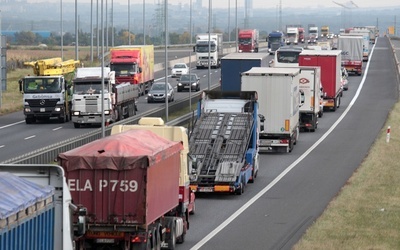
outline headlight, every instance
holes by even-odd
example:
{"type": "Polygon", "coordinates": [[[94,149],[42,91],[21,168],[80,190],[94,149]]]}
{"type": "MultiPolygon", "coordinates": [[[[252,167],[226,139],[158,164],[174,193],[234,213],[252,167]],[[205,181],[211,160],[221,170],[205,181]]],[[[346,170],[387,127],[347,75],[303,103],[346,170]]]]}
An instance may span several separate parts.
{"type": "Polygon", "coordinates": [[[60,112],[61,110],[61,108],[60,107],[56,107],[54,110],[57,112],[60,112]]]}
{"type": "Polygon", "coordinates": [[[193,84],[192,82],[192,86],[196,86],[197,84],[195,81],[193,84]]]}
{"type": "Polygon", "coordinates": [[[109,115],[110,113],[110,111],[109,110],[105,110],[104,113],[105,115],[109,115]]]}
{"type": "Polygon", "coordinates": [[[25,108],[25,112],[31,112],[31,109],[29,108],[25,108]]]}
{"type": "Polygon", "coordinates": [[[149,93],[148,96],[149,97],[151,97],[153,95],[149,93]]]}
{"type": "Polygon", "coordinates": [[[80,111],[74,111],[73,114],[75,116],[79,116],[80,115],[80,111]]]}
{"type": "Polygon", "coordinates": [[[178,86],[182,86],[182,83],[178,83],[178,86]]]}

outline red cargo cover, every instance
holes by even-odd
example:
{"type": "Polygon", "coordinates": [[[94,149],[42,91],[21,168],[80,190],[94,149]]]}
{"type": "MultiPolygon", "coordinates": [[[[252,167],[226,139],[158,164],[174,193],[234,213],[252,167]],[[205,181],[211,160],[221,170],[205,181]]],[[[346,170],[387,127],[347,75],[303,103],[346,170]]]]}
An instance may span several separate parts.
{"type": "Polygon", "coordinates": [[[89,217],[89,224],[134,224],[147,225],[178,205],[179,201],[179,184],[180,152],[183,148],[181,143],[167,140],[147,130],[130,130],[125,132],[100,139],[59,155],[59,163],[64,168],[74,204],[81,205],[87,208],[87,213],[89,217]]]}

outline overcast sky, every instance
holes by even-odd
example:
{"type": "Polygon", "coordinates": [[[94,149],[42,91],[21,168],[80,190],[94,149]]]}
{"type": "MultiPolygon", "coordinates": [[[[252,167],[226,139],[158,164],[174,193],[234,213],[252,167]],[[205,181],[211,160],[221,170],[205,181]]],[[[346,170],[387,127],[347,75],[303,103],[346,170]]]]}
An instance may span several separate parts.
{"type": "MultiPolygon", "coordinates": [[[[340,7],[331,0],[282,0],[282,8],[295,7],[313,7],[317,8],[324,7],[340,7]]],[[[400,1],[398,0],[353,0],[353,2],[360,8],[386,7],[391,6],[400,6],[400,1]]],[[[213,8],[228,8],[229,1],[232,9],[234,8],[237,2],[238,7],[243,7],[245,0],[214,0],[212,3],[213,8]]],[[[279,4],[280,0],[253,0],[253,8],[276,8],[279,4]]],[[[191,0],[168,0],[168,4],[176,4],[180,3],[185,4],[189,4],[191,0]]],[[[350,3],[352,1],[344,0],[335,0],[335,2],[339,3],[352,8],[356,7],[350,3]]],[[[151,4],[158,3],[164,3],[165,0],[145,0],[145,3],[151,4]]],[[[60,0],[28,0],[28,2],[59,2],[60,0]]],[[[114,0],[114,3],[127,4],[129,0],[114,0]]],[[[130,0],[130,3],[133,4],[139,3],[143,3],[143,0],[130,0]]],[[[209,0],[203,0],[203,6],[206,7],[208,6],[209,0]]],[[[78,0],[78,4],[83,2],[88,3],[92,0],[78,0]]],[[[64,2],[76,2],[73,0],[62,0],[64,2]]],[[[97,1],[101,2],[101,0],[97,0],[93,0],[94,4],[97,1]]],[[[197,0],[192,0],[193,5],[197,0]]],[[[109,2],[110,4],[112,0],[106,0],[109,2]]],[[[102,0],[104,4],[107,1],[102,0]]]]}

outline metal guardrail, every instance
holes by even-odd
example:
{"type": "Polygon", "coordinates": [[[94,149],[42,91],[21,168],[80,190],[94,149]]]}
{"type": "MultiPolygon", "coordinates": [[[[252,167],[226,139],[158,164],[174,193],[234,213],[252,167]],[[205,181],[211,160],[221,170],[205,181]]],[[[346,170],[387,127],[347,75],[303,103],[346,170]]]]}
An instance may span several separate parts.
{"type": "MultiPolygon", "coordinates": [[[[101,128],[95,130],[79,136],[50,145],[45,147],[2,162],[0,164],[47,164],[52,163],[56,160],[59,153],[65,152],[101,138],[102,136],[101,128]]],[[[143,113],[137,116],[131,117],[115,123],[105,129],[106,136],[110,136],[112,125],[121,124],[137,124],[139,119],[146,116],[159,117],[163,117],[165,114],[165,108],[161,108],[159,109],[154,109],[143,113]]],[[[189,96],[187,98],[168,107],[170,113],[177,112],[189,106],[189,96]]],[[[174,125],[181,126],[187,124],[191,117],[191,113],[190,113],[166,123],[168,125],[174,125]]],[[[191,98],[193,102],[197,102],[202,92],[199,93],[193,94],[191,98]]]]}

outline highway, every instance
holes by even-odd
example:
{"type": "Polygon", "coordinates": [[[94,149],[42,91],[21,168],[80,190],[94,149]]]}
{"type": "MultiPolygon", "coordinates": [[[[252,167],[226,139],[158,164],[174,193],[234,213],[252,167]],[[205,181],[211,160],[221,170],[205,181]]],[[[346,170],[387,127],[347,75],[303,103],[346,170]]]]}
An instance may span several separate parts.
{"type": "Polygon", "coordinates": [[[261,154],[259,174],[254,184],[249,184],[242,196],[228,195],[202,195],[197,199],[195,215],[191,217],[190,231],[184,244],[179,245],[177,249],[211,249],[215,250],[238,249],[291,249],[311,224],[318,218],[330,201],[334,198],[363,160],[383,125],[390,110],[398,98],[397,73],[393,63],[393,53],[386,38],[379,38],[365,73],[361,76],[351,76],[349,90],[344,93],[340,108],[335,112],[326,112],[320,120],[317,131],[313,133],[301,133],[299,142],[290,154],[261,154]]]}
{"type": "MultiPolygon", "coordinates": [[[[290,249],[301,237],[307,228],[318,218],[330,201],[334,198],[363,160],[383,125],[389,112],[398,99],[397,71],[393,62],[393,53],[387,38],[381,37],[373,48],[369,62],[364,64],[365,70],[362,76],[350,76],[349,90],[344,92],[339,109],[335,112],[325,112],[323,117],[319,120],[318,129],[312,133],[301,133],[299,141],[290,154],[265,154],[261,155],[259,172],[255,183],[247,185],[243,195],[197,194],[196,213],[190,219],[190,229],[186,237],[185,243],[177,246],[178,250],[195,249],[290,249]]],[[[87,132],[96,128],[91,127],[75,129],[72,123],[60,124],[56,122],[25,125],[22,112],[2,116],[0,123],[0,162],[13,157],[87,132]]],[[[145,97],[141,97],[138,104],[139,112],[144,112],[165,104],[147,104],[145,97]]],[[[196,70],[192,64],[193,72],[201,76],[201,89],[208,88],[208,70],[196,70]]],[[[220,69],[213,69],[210,80],[213,86],[219,83],[220,69]]],[[[186,97],[188,92],[176,93],[176,99],[186,97]]],[[[165,71],[156,72],[156,79],[161,80],[165,71]]],[[[169,81],[175,86],[177,81],[173,79],[169,81]]]]}

